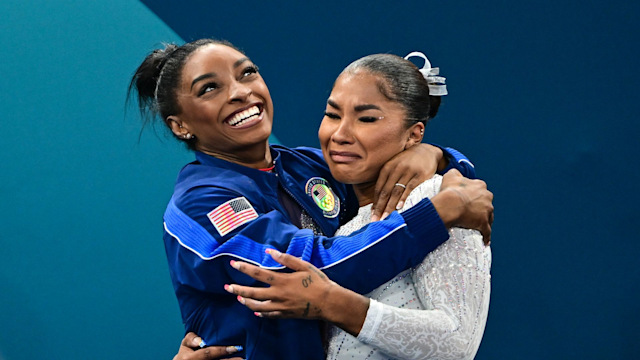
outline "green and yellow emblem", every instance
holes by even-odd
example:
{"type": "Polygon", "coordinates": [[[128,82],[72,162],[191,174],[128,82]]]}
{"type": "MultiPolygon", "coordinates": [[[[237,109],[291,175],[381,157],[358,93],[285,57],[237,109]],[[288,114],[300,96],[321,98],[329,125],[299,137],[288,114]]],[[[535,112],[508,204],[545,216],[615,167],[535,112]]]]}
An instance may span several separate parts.
{"type": "Polygon", "coordinates": [[[328,218],[333,218],[338,215],[340,208],[340,204],[339,200],[335,195],[328,183],[325,179],[318,177],[314,177],[309,179],[305,187],[305,190],[308,195],[312,197],[317,206],[323,211],[323,215],[328,218]]]}

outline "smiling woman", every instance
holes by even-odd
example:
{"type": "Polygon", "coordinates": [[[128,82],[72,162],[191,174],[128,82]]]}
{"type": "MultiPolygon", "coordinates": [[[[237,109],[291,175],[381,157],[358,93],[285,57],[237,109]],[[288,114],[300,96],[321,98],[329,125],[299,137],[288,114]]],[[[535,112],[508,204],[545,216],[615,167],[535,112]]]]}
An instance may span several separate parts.
{"type": "MultiPolygon", "coordinates": [[[[266,249],[275,249],[303,259],[322,269],[341,285],[361,293],[370,291],[403,270],[418,264],[422,258],[448,238],[447,228],[457,222],[484,229],[486,235],[490,236],[491,195],[481,180],[468,180],[458,174],[448,185],[453,191],[444,191],[430,201],[426,199],[401,215],[394,212],[384,221],[372,223],[356,235],[332,237],[338,227],[356,214],[358,206],[357,198],[352,187],[338,182],[332,176],[318,149],[269,146],[268,140],[273,122],[273,104],[267,87],[256,67],[247,56],[228,43],[205,39],[179,46],[170,45],[147,56],[134,75],[130,88],[137,90],[141,112],[161,119],[177,138],[194,150],[196,159],[181,170],[171,199],[164,214],[164,239],[171,277],[187,331],[196,331],[209,344],[243,347],[240,356],[270,359],[323,359],[320,323],[294,319],[278,320],[257,318],[224,289],[225,284],[257,285],[255,281],[235,271],[228,262],[232,259],[243,260],[261,267],[279,269],[284,268],[264,253],[266,249]],[[357,273],[356,269],[369,271],[366,277],[349,275],[357,273]]],[[[380,196],[383,209],[393,208],[409,194],[394,183],[418,183],[432,176],[435,169],[451,165],[473,177],[473,169],[443,154],[443,149],[424,144],[403,152],[386,164],[388,176],[380,187],[388,196],[380,196]]]]}
{"type": "Polygon", "coordinates": [[[206,154],[247,166],[261,168],[268,167],[272,162],[266,141],[271,133],[273,106],[269,91],[256,66],[240,52],[226,45],[216,44],[202,47],[194,52],[182,70],[182,78],[177,91],[178,105],[182,111],[178,114],[170,115],[166,119],[175,135],[179,137],[191,136],[197,138],[198,150],[206,154]]]}

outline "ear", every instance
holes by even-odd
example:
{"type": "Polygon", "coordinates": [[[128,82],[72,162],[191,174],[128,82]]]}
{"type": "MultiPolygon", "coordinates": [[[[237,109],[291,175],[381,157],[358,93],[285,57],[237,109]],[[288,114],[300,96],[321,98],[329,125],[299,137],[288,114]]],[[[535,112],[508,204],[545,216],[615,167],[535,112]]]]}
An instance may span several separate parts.
{"type": "Polygon", "coordinates": [[[177,116],[171,115],[165,119],[165,121],[167,125],[176,136],[181,138],[185,136],[189,131],[183,124],[183,123],[179,116],[177,116]]]}
{"type": "Polygon", "coordinates": [[[421,143],[422,139],[423,139],[425,126],[422,122],[418,122],[410,127],[408,130],[408,136],[405,145],[405,150],[417,144],[421,143]]]}

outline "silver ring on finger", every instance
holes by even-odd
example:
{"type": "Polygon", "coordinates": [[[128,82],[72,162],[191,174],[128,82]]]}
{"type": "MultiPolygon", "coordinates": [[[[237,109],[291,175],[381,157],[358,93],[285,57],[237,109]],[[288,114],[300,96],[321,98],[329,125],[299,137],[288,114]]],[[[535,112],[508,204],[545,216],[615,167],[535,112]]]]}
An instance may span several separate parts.
{"type": "Polygon", "coordinates": [[[394,187],[395,186],[399,186],[403,188],[404,189],[406,189],[406,185],[399,183],[395,183],[394,187]]]}

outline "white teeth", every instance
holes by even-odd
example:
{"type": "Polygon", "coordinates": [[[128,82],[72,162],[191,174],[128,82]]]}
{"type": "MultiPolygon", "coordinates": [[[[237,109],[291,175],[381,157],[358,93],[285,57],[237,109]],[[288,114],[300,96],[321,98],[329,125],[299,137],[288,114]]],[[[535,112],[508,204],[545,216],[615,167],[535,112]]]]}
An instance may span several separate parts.
{"type": "Polygon", "coordinates": [[[234,126],[239,126],[251,119],[255,116],[259,115],[260,111],[257,105],[248,109],[234,115],[232,119],[228,121],[229,125],[234,126]]]}

